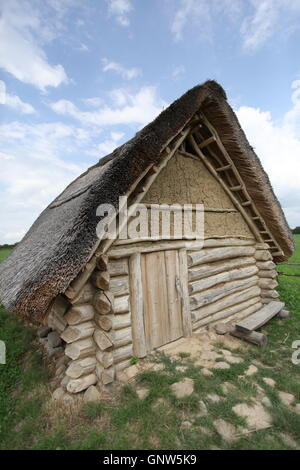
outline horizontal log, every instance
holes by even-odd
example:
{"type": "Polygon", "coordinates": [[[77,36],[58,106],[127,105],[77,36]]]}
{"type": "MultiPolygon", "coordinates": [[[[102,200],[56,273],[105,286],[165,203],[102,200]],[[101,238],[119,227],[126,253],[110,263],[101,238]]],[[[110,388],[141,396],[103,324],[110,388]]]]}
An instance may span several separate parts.
{"type": "Polygon", "coordinates": [[[111,279],[110,284],[110,290],[114,295],[115,296],[119,296],[127,294],[129,294],[129,280],[128,276],[116,276],[111,279]]]}
{"type": "Polygon", "coordinates": [[[247,334],[240,331],[234,328],[230,331],[231,335],[239,338],[252,343],[258,345],[262,347],[267,345],[267,337],[261,333],[253,331],[251,333],[247,334]]]}
{"type": "Polygon", "coordinates": [[[99,256],[97,254],[96,257],[96,266],[99,271],[107,271],[108,269],[108,256],[103,254],[99,256]]]}
{"type": "Polygon", "coordinates": [[[253,315],[241,321],[236,324],[236,328],[240,331],[248,333],[257,329],[261,327],[277,314],[278,314],[284,305],[282,302],[277,302],[275,301],[265,306],[253,315]]]}
{"type": "Polygon", "coordinates": [[[105,331],[109,331],[112,329],[113,323],[113,315],[99,315],[97,318],[97,322],[100,327],[101,328],[105,331]]]}
{"type": "Polygon", "coordinates": [[[108,266],[108,270],[110,274],[111,277],[116,276],[124,275],[128,274],[129,270],[128,269],[128,260],[126,259],[120,259],[118,260],[110,260],[108,266]]]}
{"type": "Polygon", "coordinates": [[[277,271],[273,270],[260,270],[258,274],[260,278],[268,278],[275,279],[278,275],[277,271]]]}
{"type": "Polygon", "coordinates": [[[255,253],[255,259],[258,261],[267,261],[272,260],[272,256],[270,252],[269,251],[261,250],[257,250],[255,253]]]}
{"type": "Polygon", "coordinates": [[[115,371],[114,367],[110,367],[109,369],[104,369],[101,375],[101,380],[102,384],[106,385],[113,382],[115,377],[115,371]]]}
{"type": "Polygon", "coordinates": [[[261,270],[274,270],[276,268],[276,264],[272,261],[257,261],[257,267],[261,270]]]}
{"type": "Polygon", "coordinates": [[[91,276],[90,280],[95,287],[102,290],[108,290],[109,288],[110,276],[108,271],[103,271],[95,270],[91,276]]]}
{"type": "Polygon", "coordinates": [[[84,375],[91,373],[95,370],[96,362],[96,358],[94,357],[87,357],[85,358],[80,360],[74,361],[72,361],[68,368],[67,367],[66,373],[70,378],[76,379],[84,375]]]}
{"type": "Polygon", "coordinates": [[[262,289],[274,289],[278,286],[278,282],[276,280],[269,278],[260,278],[258,282],[259,287],[262,289]]]}
{"type": "Polygon", "coordinates": [[[226,319],[225,322],[229,321],[230,322],[236,322],[242,320],[246,318],[252,314],[257,312],[257,311],[263,307],[263,305],[260,297],[256,298],[255,297],[256,302],[248,308],[239,312],[235,315],[226,319]]]}
{"type": "Polygon", "coordinates": [[[113,342],[111,340],[110,336],[105,332],[97,329],[94,334],[94,339],[97,345],[101,351],[107,350],[109,348],[113,346],[113,342]]]}
{"type": "Polygon", "coordinates": [[[72,326],[68,326],[61,335],[61,338],[67,343],[71,343],[75,341],[87,338],[93,335],[93,334],[95,330],[95,326],[94,322],[90,321],[82,323],[72,326]]]}
{"type": "Polygon", "coordinates": [[[74,360],[80,359],[94,354],[96,349],[95,344],[92,338],[87,338],[67,345],[65,349],[65,354],[69,357],[74,360]]]}
{"type": "Polygon", "coordinates": [[[113,352],[114,363],[116,364],[125,360],[126,360],[130,359],[133,355],[133,346],[132,344],[128,344],[130,345],[123,346],[116,349],[113,352]]]}
{"type": "Polygon", "coordinates": [[[80,304],[82,305],[73,306],[71,309],[70,308],[65,316],[66,321],[70,325],[76,325],[93,319],[95,314],[95,311],[92,305],[88,304],[80,304]]]}
{"type": "Polygon", "coordinates": [[[119,296],[121,297],[116,297],[114,300],[114,312],[115,314],[119,314],[129,312],[130,308],[129,300],[129,296],[119,296]]]}
{"type": "Polygon", "coordinates": [[[70,306],[69,301],[59,294],[55,299],[51,305],[47,313],[47,325],[51,328],[55,330],[60,333],[63,332],[67,325],[66,320],[64,316],[67,310],[70,306]]]}
{"type": "Polygon", "coordinates": [[[254,276],[245,279],[234,281],[228,282],[221,286],[214,287],[198,294],[193,295],[190,299],[191,310],[197,309],[210,303],[215,302],[226,296],[239,291],[244,290],[250,287],[254,286],[258,284],[258,276],[254,275],[254,276]]]}
{"type": "Polygon", "coordinates": [[[256,306],[261,305],[259,297],[253,297],[253,298],[232,306],[224,309],[224,310],[208,316],[199,321],[194,323],[193,328],[195,330],[199,328],[216,322],[220,320],[223,320],[228,318],[232,319],[234,318],[238,318],[237,314],[245,314],[245,316],[256,311],[256,306]]]}
{"type": "Polygon", "coordinates": [[[103,368],[107,368],[113,365],[114,361],[113,351],[102,351],[98,350],[96,354],[96,358],[99,363],[103,368]]]}
{"type": "Polygon", "coordinates": [[[214,239],[205,239],[204,242],[203,248],[215,247],[230,246],[241,246],[254,245],[256,240],[252,239],[243,238],[245,239],[232,238],[216,238],[214,239]]]}
{"type": "Polygon", "coordinates": [[[196,293],[210,288],[218,284],[226,282],[245,278],[249,277],[258,273],[258,268],[255,265],[242,268],[230,270],[226,272],[220,273],[216,275],[211,276],[201,280],[195,281],[189,284],[189,290],[190,294],[196,293]]]}
{"type": "Polygon", "coordinates": [[[96,291],[95,287],[88,281],[84,285],[77,295],[69,301],[74,305],[87,304],[91,304],[92,302],[93,297],[96,291]]]}
{"type": "Polygon", "coordinates": [[[125,369],[131,366],[132,365],[131,360],[126,360],[119,363],[115,364],[115,368],[117,379],[118,377],[118,373],[120,373],[125,369]]]}
{"type": "Polygon", "coordinates": [[[255,248],[256,246],[256,250],[267,250],[271,247],[266,243],[256,243],[255,248]]]}
{"type": "Polygon", "coordinates": [[[235,268],[238,268],[249,265],[255,265],[255,261],[254,257],[242,257],[236,258],[230,260],[218,261],[213,263],[203,264],[193,267],[189,268],[188,273],[189,280],[192,281],[202,279],[223,272],[228,271],[235,268]]]}
{"type": "Polygon", "coordinates": [[[279,297],[279,293],[274,290],[261,289],[261,296],[263,297],[272,298],[270,299],[275,299],[279,297]]]}
{"type": "Polygon", "coordinates": [[[83,269],[80,273],[70,285],[66,291],[65,290],[65,294],[69,299],[73,299],[78,296],[78,295],[84,286],[87,282],[96,266],[96,258],[92,257],[89,262],[85,265],[83,269]]]}
{"type": "Polygon", "coordinates": [[[115,349],[129,344],[130,343],[132,343],[132,332],[131,327],[130,327],[114,331],[114,347],[115,349]]]}
{"type": "Polygon", "coordinates": [[[132,321],[131,318],[131,313],[129,312],[127,313],[113,315],[113,328],[116,330],[131,326],[132,321]]]}
{"type": "Polygon", "coordinates": [[[78,393],[97,383],[97,378],[95,374],[91,374],[87,375],[77,379],[71,380],[68,382],[67,387],[68,392],[73,393],[78,393]]]}
{"type": "Polygon", "coordinates": [[[290,312],[286,310],[282,309],[278,314],[278,318],[279,317],[283,319],[289,318],[290,316],[290,312]]]}
{"type": "Polygon", "coordinates": [[[113,299],[113,295],[108,291],[104,293],[105,292],[97,291],[93,298],[93,304],[96,310],[99,314],[107,314],[111,312],[113,308],[114,301],[113,299]]]}
{"type": "Polygon", "coordinates": [[[255,248],[252,246],[248,246],[242,247],[239,246],[235,247],[226,247],[218,248],[204,249],[200,251],[188,253],[188,266],[193,266],[205,263],[217,261],[225,259],[230,259],[239,257],[244,256],[251,256],[255,254],[255,248]]]}
{"type": "Polygon", "coordinates": [[[261,289],[257,286],[252,287],[236,293],[231,294],[222,299],[218,301],[191,312],[192,320],[196,322],[208,316],[218,312],[222,312],[226,309],[234,305],[240,304],[240,303],[252,298],[260,295],[261,289]]]}

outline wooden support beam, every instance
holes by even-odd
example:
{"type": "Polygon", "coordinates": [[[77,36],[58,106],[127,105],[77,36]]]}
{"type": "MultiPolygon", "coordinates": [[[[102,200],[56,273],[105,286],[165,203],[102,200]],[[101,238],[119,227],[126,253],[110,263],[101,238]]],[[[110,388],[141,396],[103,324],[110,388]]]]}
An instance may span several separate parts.
{"type": "Polygon", "coordinates": [[[243,186],[241,185],[235,185],[237,186],[229,187],[230,191],[233,191],[234,192],[243,190],[243,186]]]}
{"type": "Polygon", "coordinates": [[[147,353],[145,334],[144,326],[143,295],[142,275],[141,268],[141,257],[140,253],[134,253],[130,258],[129,263],[130,273],[131,295],[131,303],[132,325],[132,335],[133,343],[134,355],[138,357],[145,357],[147,353]]]}
{"type": "Polygon", "coordinates": [[[246,333],[233,328],[230,332],[231,335],[239,338],[244,340],[258,345],[262,347],[267,345],[267,337],[261,333],[253,331],[249,333],[246,333]]]}
{"type": "Polygon", "coordinates": [[[227,171],[231,169],[232,169],[232,165],[230,164],[228,164],[221,167],[217,168],[216,169],[217,172],[222,172],[227,171]]]}
{"type": "Polygon", "coordinates": [[[182,312],[183,330],[184,336],[188,337],[192,335],[192,327],[190,309],[190,302],[188,288],[188,276],[187,255],[186,250],[187,249],[183,248],[179,250],[179,267],[181,287],[182,299],[181,297],[182,305],[182,312]]]}
{"type": "Polygon", "coordinates": [[[261,327],[282,310],[284,306],[283,302],[272,301],[267,305],[257,312],[244,320],[236,324],[236,329],[245,333],[248,333],[257,329],[261,327]]]}
{"type": "Polygon", "coordinates": [[[195,151],[205,165],[212,174],[217,180],[231,199],[235,206],[240,211],[248,225],[256,237],[258,241],[263,241],[260,233],[256,226],[251,219],[251,218],[239,202],[234,196],[226,184],[209,161],[207,159],[199,148],[193,136],[189,136],[188,138],[195,151]]]}
{"type": "Polygon", "coordinates": [[[215,137],[213,136],[212,136],[208,138],[199,144],[198,144],[200,149],[204,148],[212,143],[216,142],[215,141],[215,137]]]}

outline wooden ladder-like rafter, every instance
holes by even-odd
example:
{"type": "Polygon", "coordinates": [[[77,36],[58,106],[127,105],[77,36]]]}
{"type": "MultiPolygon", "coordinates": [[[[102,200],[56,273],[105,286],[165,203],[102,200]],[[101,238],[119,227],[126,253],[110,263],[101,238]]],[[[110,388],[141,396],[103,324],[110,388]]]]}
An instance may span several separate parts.
{"type": "Polygon", "coordinates": [[[215,129],[209,122],[203,113],[200,113],[198,126],[205,127],[211,135],[199,143],[194,139],[193,132],[198,129],[195,126],[187,138],[193,149],[195,155],[182,148],[182,153],[192,157],[200,158],[209,170],[216,178],[219,182],[243,215],[248,224],[255,234],[257,239],[261,242],[268,243],[274,257],[282,254],[282,250],[266,225],[265,221],[260,215],[255,204],[250,196],[244,183],[239,173],[215,129]],[[217,145],[219,151],[225,161],[225,165],[220,159],[216,153],[210,147],[211,143],[217,145]],[[234,177],[237,183],[227,184],[221,176],[221,173],[227,175],[227,179],[231,181],[230,175],[234,177]],[[220,166],[214,165],[216,160],[220,166]],[[202,153],[205,148],[206,154],[202,153]]]}

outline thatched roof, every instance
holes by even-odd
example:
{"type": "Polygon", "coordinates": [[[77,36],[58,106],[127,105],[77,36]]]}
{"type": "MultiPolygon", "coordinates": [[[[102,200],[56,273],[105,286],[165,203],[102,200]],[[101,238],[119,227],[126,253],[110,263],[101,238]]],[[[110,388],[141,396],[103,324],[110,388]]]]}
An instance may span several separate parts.
{"type": "Polygon", "coordinates": [[[45,209],[22,240],[7,259],[0,266],[0,298],[7,309],[35,322],[41,321],[50,303],[59,293],[63,293],[88,260],[97,240],[96,225],[99,220],[96,216],[96,209],[100,203],[110,203],[117,207],[119,196],[126,194],[131,186],[150,163],[158,161],[162,150],[168,141],[177,135],[194,114],[201,109],[219,134],[226,149],[229,153],[261,215],[284,253],[284,257],[288,258],[293,250],[293,240],[281,207],[273,192],[270,182],[258,158],[249,144],[234,113],[228,103],[223,89],[215,81],[209,81],[190,90],[165,110],[131,140],[117,149],[110,155],[88,170],[67,187],[65,191],[51,204],[45,209]]]}

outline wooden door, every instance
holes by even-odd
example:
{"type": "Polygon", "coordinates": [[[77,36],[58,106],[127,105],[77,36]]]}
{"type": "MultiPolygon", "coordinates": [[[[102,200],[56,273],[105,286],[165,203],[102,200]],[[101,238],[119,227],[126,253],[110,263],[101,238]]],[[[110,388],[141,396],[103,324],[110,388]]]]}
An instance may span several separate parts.
{"type": "Polygon", "coordinates": [[[183,335],[182,303],[179,258],[178,250],[168,250],[144,254],[141,257],[142,291],[143,289],[143,309],[145,338],[147,353],[152,350],[177,339],[183,335]]]}

